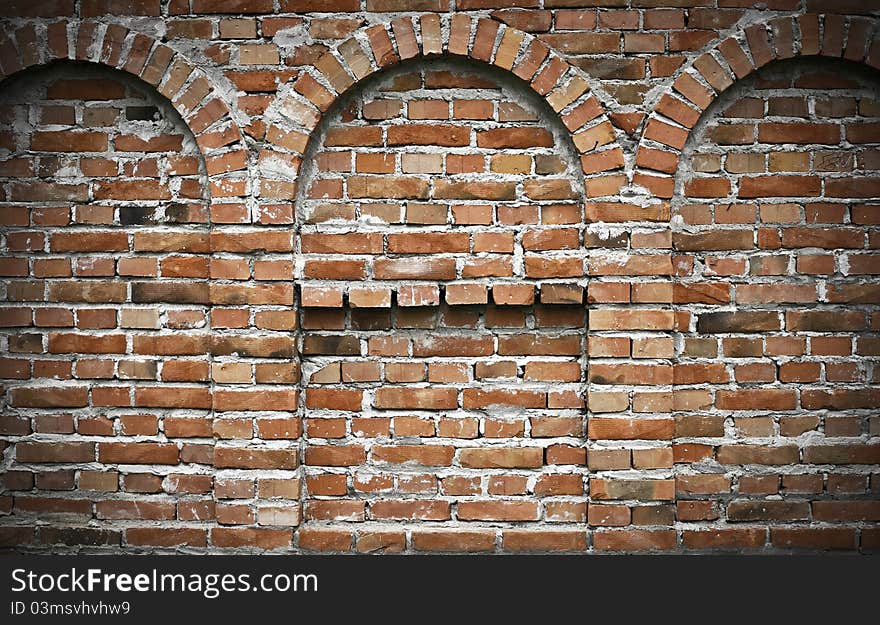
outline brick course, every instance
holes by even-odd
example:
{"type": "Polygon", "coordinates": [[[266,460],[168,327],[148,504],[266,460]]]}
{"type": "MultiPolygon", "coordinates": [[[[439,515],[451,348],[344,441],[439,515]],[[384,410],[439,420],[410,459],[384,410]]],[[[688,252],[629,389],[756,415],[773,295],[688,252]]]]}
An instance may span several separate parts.
{"type": "Polygon", "coordinates": [[[877,550],[880,482],[877,307],[880,111],[877,7],[779,0],[758,9],[734,2],[511,2],[340,2],[264,2],[191,2],[91,2],[12,4],[0,34],[0,274],[4,278],[0,308],[0,546],[31,550],[352,552],[656,552],[877,550]]]}

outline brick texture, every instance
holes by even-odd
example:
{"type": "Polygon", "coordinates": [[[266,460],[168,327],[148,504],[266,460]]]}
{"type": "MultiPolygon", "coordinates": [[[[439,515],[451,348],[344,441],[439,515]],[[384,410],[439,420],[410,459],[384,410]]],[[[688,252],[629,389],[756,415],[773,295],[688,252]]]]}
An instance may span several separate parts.
{"type": "Polygon", "coordinates": [[[206,2],[128,3],[101,2],[16,4],[0,22],[0,544],[8,549],[123,552],[540,553],[877,551],[880,488],[878,216],[880,209],[880,25],[870,4],[772,1],[751,10],[742,3],[621,0],[590,8],[569,2],[401,2],[338,3],[331,15],[323,2],[206,2]]]}

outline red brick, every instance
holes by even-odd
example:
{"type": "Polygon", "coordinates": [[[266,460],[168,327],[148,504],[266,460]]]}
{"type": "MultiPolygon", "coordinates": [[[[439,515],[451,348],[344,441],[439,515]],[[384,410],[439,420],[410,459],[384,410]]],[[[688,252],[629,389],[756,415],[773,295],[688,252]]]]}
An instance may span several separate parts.
{"type": "Polygon", "coordinates": [[[514,552],[571,552],[582,551],[586,549],[586,531],[564,530],[560,531],[548,530],[542,531],[509,529],[502,532],[502,545],[504,549],[514,552]]]}
{"type": "Polygon", "coordinates": [[[676,545],[676,533],[672,530],[608,530],[595,532],[593,536],[593,546],[598,551],[620,551],[624,552],[663,551],[674,549],[676,545]]]}
{"type": "Polygon", "coordinates": [[[495,543],[495,532],[491,530],[427,530],[418,529],[412,531],[412,548],[418,551],[441,552],[478,552],[493,551],[495,543]]]}
{"type": "Polygon", "coordinates": [[[770,532],[772,544],[777,548],[788,549],[850,550],[856,548],[855,530],[848,528],[771,528],[770,532]]]}
{"type": "Polygon", "coordinates": [[[452,409],[458,407],[457,391],[452,388],[423,388],[386,387],[376,390],[374,404],[377,408],[437,410],[452,409]]]}
{"type": "Polygon", "coordinates": [[[725,528],[714,530],[685,530],[682,534],[683,547],[691,549],[753,549],[763,547],[766,541],[766,530],[761,528],[740,529],[736,528],[725,528]]]}
{"type": "Polygon", "coordinates": [[[267,550],[288,547],[292,544],[292,530],[272,529],[216,527],[211,530],[211,541],[214,546],[225,548],[247,547],[253,549],[263,549],[267,550]]]}
{"type": "Polygon", "coordinates": [[[533,521],[538,519],[538,503],[533,501],[463,501],[458,504],[458,519],[468,521],[533,521]]]}
{"type": "Polygon", "coordinates": [[[178,448],[176,444],[166,443],[102,443],[98,444],[98,458],[100,462],[126,464],[178,464],[178,448]]]}

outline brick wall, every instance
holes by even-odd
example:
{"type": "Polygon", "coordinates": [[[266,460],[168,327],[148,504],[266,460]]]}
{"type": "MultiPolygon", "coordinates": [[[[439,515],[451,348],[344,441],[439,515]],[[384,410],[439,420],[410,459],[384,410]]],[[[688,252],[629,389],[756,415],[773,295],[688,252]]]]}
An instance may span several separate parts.
{"type": "Polygon", "coordinates": [[[877,285],[880,211],[880,5],[865,1],[773,0],[756,7],[738,0],[458,0],[240,0],[14,0],[5,5],[0,40],[0,379],[0,544],[28,550],[362,552],[872,551],[880,548],[880,290],[877,285]]]}

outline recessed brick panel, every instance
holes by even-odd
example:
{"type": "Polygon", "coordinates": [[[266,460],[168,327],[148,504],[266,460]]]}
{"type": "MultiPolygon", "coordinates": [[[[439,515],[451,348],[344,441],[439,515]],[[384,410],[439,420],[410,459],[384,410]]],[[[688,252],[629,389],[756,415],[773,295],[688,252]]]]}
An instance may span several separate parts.
{"type": "MultiPolygon", "coordinates": [[[[860,473],[873,471],[869,412],[856,408],[867,405],[875,378],[869,352],[856,347],[870,340],[877,303],[871,278],[861,271],[874,261],[872,220],[859,217],[872,211],[872,191],[861,191],[876,178],[876,138],[862,133],[876,122],[877,82],[858,68],[806,60],[782,62],[762,70],[735,85],[714,102],[695,129],[682,161],[690,179],[680,181],[675,210],[681,219],[682,231],[673,233],[673,245],[693,257],[691,270],[680,275],[681,293],[690,293],[707,280],[726,287],[716,300],[682,300],[695,323],[684,332],[677,391],[705,392],[730,425],[711,433],[716,459],[734,482],[710,485],[720,474],[692,472],[677,479],[691,505],[725,512],[725,502],[732,492],[750,497],[726,503],[726,517],[731,524],[803,522],[823,516],[826,502],[818,501],[811,512],[806,500],[832,494],[838,463],[844,462],[860,473]],[[695,377],[695,372],[716,369],[720,375],[695,377]],[[763,501],[766,495],[782,495],[782,501],[763,501]],[[798,437],[812,437],[809,446],[798,437]]],[[[770,535],[774,546],[793,548],[810,541],[818,548],[850,548],[845,535],[817,534],[805,529],[773,528],[770,535]]],[[[695,533],[685,536],[685,545],[700,549],[706,536],[695,533]]],[[[729,534],[730,548],[746,545],[734,534],[729,534]]],[[[852,492],[866,493],[859,475],[852,492]]],[[[710,435],[690,428],[676,434],[710,435]]],[[[711,403],[693,406],[703,412],[711,403]]],[[[841,503],[841,510],[857,503],[841,503]]]]}

